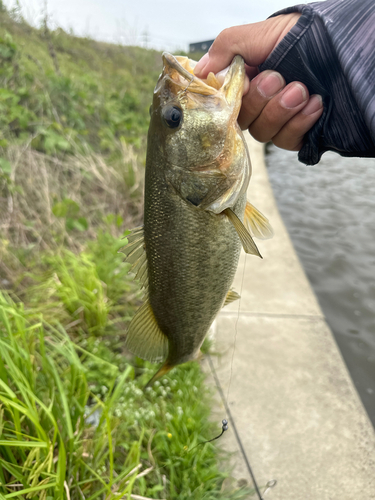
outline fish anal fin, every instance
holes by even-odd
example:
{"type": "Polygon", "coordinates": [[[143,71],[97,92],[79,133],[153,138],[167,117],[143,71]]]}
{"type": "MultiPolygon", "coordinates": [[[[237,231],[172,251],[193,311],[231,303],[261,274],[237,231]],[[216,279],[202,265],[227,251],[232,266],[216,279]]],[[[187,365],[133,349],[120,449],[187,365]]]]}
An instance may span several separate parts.
{"type": "Polygon", "coordinates": [[[240,298],[240,295],[232,289],[230,289],[227,294],[224,302],[223,307],[224,307],[227,305],[240,298]]]}
{"type": "Polygon", "coordinates": [[[247,202],[245,209],[244,223],[246,227],[253,236],[262,239],[268,239],[273,237],[273,230],[267,218],[259,211],[249,202],[247,202]]]}
{"type": "Polygon", "coordinates": [[[243,248],[246,253],[251,254],[258,256],[262,259],[262,257],[252,237],[241,221],[233,211],[230,208],[226,208],[223,212],[228,218],[234,227],[241,241],[243,248]]]}
{"type": "Polygon", "coordinates": [[[153,362],[159,362],[167,357],[168,351],[168,339],[160,329],[157,323],[149,301],[147,301],[138,309],[129,326],[125,341],[125,346],[130,352],[143,359],[153,362]]]}

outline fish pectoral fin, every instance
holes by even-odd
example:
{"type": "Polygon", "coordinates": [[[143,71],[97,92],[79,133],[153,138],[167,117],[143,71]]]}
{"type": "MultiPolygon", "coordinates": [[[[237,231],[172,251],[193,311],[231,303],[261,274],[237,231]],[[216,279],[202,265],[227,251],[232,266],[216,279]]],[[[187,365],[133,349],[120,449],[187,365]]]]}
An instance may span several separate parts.
{"type": "Polygon", "coordinates": [[[234,212],[230,208],[226,208],[223,212],[228,218],[233,225],[241,241],[243,248],[246,253],[251,254],[258,256],[262,259],[262,257],[252,237],[245,227],[244,225],[234,212]]]}
{"type": "Polygon", "coordinates": [[[131,232],[127,237],[128,243],[118,251],[126,255],[125,261],[131,264],[129,272],[135,274],[135,279],[139,279],[142,287],[147,291],[148,283],[147,260],[145,248],[144,235],[143,227],[137,227],[131,231],[131,232]]]}
{"type": "Polygon", "coordinates": [[[245,210],[244,222],[246,227],[253,236],[262,239],[268,239],[273,237],[273,230],[267,218],[259,211],[248,201],[246,205],[245,210]]]}
{"type": "Polygon", "coordinates": [[[168,339],[160,329],[157,323],[149,301],[147,301],[138,309],[129,326],[125,341],[125,346],[130,352],[143,359],[153,362],[157,362],[165,359],[168,353],[168,339]]]}
{"type": "Polygon", "coordinates": [[[229,304],[236,300],[240,299],[240,295],[232,289],[230,289],[227,294],[223,305],[222,307],[224,307],[229,304]]]}

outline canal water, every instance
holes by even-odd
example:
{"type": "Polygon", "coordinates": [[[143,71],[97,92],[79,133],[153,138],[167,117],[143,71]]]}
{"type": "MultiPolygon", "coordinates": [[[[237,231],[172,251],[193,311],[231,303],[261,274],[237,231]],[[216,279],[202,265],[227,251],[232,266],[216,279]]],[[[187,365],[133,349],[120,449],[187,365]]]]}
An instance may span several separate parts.
{"type": "Polygon", "coordinates": [[[270,179],[281,215],[287,227],[295,248],[317,297],[327,321],[333,332],[354,383],[372,422],[375,427],[375,159],[343,158],[331,152],[325,153],[317,166],[306,166],[298,161],[296,153],[281,150],[272,145],[267,147],[266,160],[270,179]]]}

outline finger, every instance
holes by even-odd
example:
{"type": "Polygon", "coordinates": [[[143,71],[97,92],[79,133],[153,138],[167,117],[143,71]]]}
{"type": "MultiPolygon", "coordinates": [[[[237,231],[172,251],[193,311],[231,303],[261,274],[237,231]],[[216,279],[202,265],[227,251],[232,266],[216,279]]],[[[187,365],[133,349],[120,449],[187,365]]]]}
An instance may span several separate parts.
{"type": "MultiPolygon", "coordinates": [[[[247,94],[249,90],[250,86],[250,80],[252,79],[259,73],[258,68],[251,67],[245,64],[245,75],[243,89],[243,95],[247,94]]],[[[215,75],[221,85],[224,83],[226,75],[229,69],[229,66],[223,70],[219,72],[215,75]]]]}
{"type": "MultiPolygon", "coordinates": [[[[229,69],[229,67],[226,68],[215,75],[220,85],[223,85],[226,76],[229,69]]],[[[246,95],[248,91],[250,86],[250,81],[248,76],[245,72],[244,78],[242,95],[246,95]]]]}
{"type": "Polygon", "coordinates": [[[261,142],[267,142],[277,135],[284,125],[304,107],[307,103],[309,98],[309,94],[306,86],[299,82],[293,82],[288,85],[279,93],[268,102],[257,119],[250,124],[249,131],[254,138],[261,142]]]}
{"type": "Polygon", "coordinates": [[[240,112],[238,119],[238,122],[242,130],[248,129],[251,123],[253,123],[258,117],[266,105],[270,100],[274,96],[285,87],[285,80],[280,74],[274,71],[266,70],[250,81],[249,91],[244,95],[240,112]]]}
{"type": "Polygon", "coordinates": [[[272,139],[273,143],[280,148],[298,152],[302,147],[305,134],[310,130],[323,113],[323,105],[321,95],[312,95],[307,104],[302,110],[286,123],[276,135],[272,139]]]}
{"type": "Polygon", "coordinates": [[[261,22],[228,28],[222,31],[215,40],[210,48],[208,53],[199,61],[194,70],[195,75],[201,78],[205,78],[209,72],[217,73],[229,65],[235,55],[240,54],[249,66],[255,67],[264,62],[267,57],[278,43],[299,19],[301,13],[289,13],[291,14],[277,16],[261,22]]]}
{"type": "MultiPolygon", "coordinates": [[[[267,56],[270,50],[267,43],[266,51],[259,46],[258,33],[262,29],[258,26],[263,23],[252,24],[232,27],[224,30],[219,34],[210,48],[209,52],[199,61],[194,70],[195,75],[202,78],[206,76],[210,72],[216,73],[228,66],[237,54],[242,56],[247,64],[253,66],[257,66],[263,62],[267,56]],[[261,55],[257,55],[260,49],[261,55]],[[250,39],[253,43],[248,43],[250,39]]],[[[266,38],[262,36],[263,41],[266,38]]]]}
{"type": "Polygon", "coordinates": [[[247,94],[249,90],[250,86],[250,81],[254,78],[259,74],[259,70],[257,67],[253,67],[249,66],[245,63],[245,73],[246,73],[244,86],[243,95],[247,94]]]}
{"type": "Polygon", "coordinates": [[[194,68],[194,72],[196,76],[203,78],[207,76],[209,72],[217,73],[227,67],[228,67],[236,54],[242,55],[241,53],[243,49],[239,49],[240,33],[243,32],[243,27],[237,26],[236,27],[228,28],[222,31],[217,37],[210,48],[208,53],[203,56],[194,68]]]}
{"type": "Polygon", "coordinates": [[[245,70],[247,77],[248,75],[249,80],[251,80],[256,77],[259,73],[259,71],[258,67],[256,67],[250,66],[245,63],[245,70]]]}

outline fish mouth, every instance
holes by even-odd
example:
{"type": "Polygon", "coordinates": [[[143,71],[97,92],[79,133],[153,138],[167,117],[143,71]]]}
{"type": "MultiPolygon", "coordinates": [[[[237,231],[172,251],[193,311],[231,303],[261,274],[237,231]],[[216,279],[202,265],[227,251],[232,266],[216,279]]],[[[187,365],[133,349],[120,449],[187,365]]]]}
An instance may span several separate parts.
{"type": "Polygon", "coordinates": [[[216,95],[220,92],[228,93],[229,88],[231,88],[230,94],[233,94],[233,88],[235,88],[236,99],[242,98],[242,90],[245,76],[244,62],[241,56],[235,56],[231,64],[226,70],[222,71],[217,75],[210,72],[206,79],[201,79],[194,75],[194,69],[197,62],[184,56],[174,56],[170,53],[164,52],[162,56],[163,60],[163,72],[159,81],[163,80],[164,76],[169,76],[177,86],[181,87],[181,90],[187,90],[191,92],[203,95],[216,95]],[[238,96],[240,89],[241,95],[238,96]]]}

